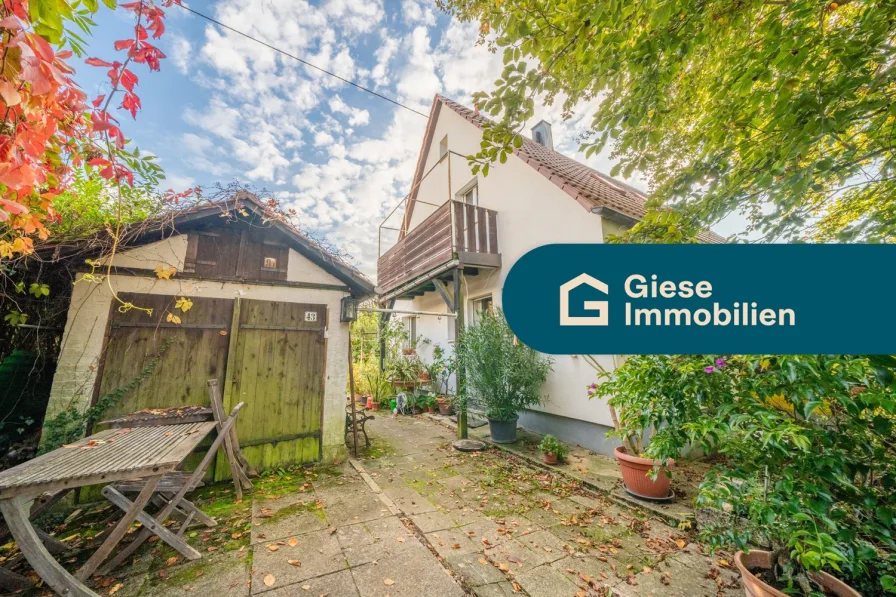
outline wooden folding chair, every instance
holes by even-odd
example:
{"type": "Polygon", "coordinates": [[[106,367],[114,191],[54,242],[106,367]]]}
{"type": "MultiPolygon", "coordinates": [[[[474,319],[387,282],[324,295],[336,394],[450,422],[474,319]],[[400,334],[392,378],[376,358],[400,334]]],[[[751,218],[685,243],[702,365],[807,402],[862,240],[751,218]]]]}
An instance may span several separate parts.
{"type": "MultiPolygon", "coordinates": [[[[229,463],[238,502],[243,500],[242,489],[252,489],[252,484],[248,477],[258,475],[245,458],[240,449],[235,424],[229,431],[225,433],[224,444],[225,453],[229,463]]],[[[221,435],[225,418],[223,402],[216,379],[207,380],[208,391],[210,402],[217,425],[218,433],[221,435]]]]}

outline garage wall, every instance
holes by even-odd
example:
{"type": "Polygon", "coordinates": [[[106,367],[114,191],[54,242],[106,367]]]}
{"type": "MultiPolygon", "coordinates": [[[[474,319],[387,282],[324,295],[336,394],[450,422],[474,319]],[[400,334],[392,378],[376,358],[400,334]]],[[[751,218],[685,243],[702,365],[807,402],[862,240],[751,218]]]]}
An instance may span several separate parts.
{"type": "MultiPolygon", "coordinates": [[[[326,461],[343,457],[345,452],[343,432],[345,395],[348,371],[348,324],[339,323],[340,300],[349,293],[341,291],[221,282],[199,281],[182,278],[164,280],[148,277],[113,275],[109,281],[116,292],[126,292],[216,298],[242,298],[262,300],[324,304],[329,307],[323,435],[323,456],[326,461]]],[[[116,307],[109,284],[98,284],[81,280],[75,284],[47,413],[48,418],[71,406],[84,411],[90,404],[111,309],[116,307]]]]}

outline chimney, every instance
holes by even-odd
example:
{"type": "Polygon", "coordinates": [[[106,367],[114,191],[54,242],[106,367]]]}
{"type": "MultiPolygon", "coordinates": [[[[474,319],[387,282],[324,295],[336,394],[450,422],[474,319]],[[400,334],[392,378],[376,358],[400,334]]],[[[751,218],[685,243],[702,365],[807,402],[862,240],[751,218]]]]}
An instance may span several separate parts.
{"type": "Polygon", "coordinates": [[[532,128],[532,139],[536,142],[552,150],[554,149],[550,122],[542,120],[532,128]]]}

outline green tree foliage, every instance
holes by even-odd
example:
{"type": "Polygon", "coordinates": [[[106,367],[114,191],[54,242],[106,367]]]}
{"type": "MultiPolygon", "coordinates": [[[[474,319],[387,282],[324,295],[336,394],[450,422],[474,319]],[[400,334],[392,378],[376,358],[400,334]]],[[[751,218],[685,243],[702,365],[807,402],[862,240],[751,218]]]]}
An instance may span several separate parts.
{"type": "Polygon", "coordinates": [[[536,101],[562,101],[566,117],[582,102],[600,99],[581,149],[590,155],[612,142],[618,171],[645,173],[652,186],[652,207],[675,207],[675,212],[652,233],[668,242],[679,242],[736,210],[747,216],[751,229],[766,239],[861,240],[884,242],[896,239],[896,135],[896,45],[893,41],[896,4],[890,0],[832,2],[828,0],[646,0],[641,2],[562,0],[440,0],[442,7],[461,19],[480,22],[481,42],[503,53],[505,69],[491,91],[473,95],[478,108],[499,118],[495,126],[486,128],[481,152],[470,159],[482,166],[504,159],[522,141],[517,134],[534,112],[536,101]]]}

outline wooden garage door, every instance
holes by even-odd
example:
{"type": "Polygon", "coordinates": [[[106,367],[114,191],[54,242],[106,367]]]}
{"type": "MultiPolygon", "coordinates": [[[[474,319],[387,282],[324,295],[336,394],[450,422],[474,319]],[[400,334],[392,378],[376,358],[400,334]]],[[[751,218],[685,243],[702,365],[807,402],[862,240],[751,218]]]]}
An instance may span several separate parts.
{"type": "MultiPolygon", "coordinates": [[[[327,311],[325,305],[247,300],[240,300],[234,317],[239,323],[232,331],[228,373],[225,385],[225,405],[228,410],[242,400],[246,405],[239,415],[238,430],[241,447],[247,459],[258,471],[289,463],[308,463],[320,460],[326,348],[325,331],[327,311]]],[[[230,472],[219,462],[216,471],[216,479],[225,478],[230,472]]]]}
{"type": "Polygon", "coordinates": [[[135,309],[123,313],[113,308],[102,370],[99,396],[116,393],[121,395],[120,401],[102,414],[105,419],[149,408],[163,408],[187,405],[205,405],[209,403],[206,386],[207,379],[222,379],[225,369],[234,301],[230,299],[192,298],[193,306],[186,312],[174,308],[177,297],[144,294],[120,293],[122,300],[153,310],[152,316],[135,309]],[[182,321],[180,325],[164,321],[168,312],[178,315],[182,321]],[[142,375],[156,356],[158,361],[150,374],[142,375]],[[167,344],[167,350],[159,357],[161,349],[167,344]]]}

